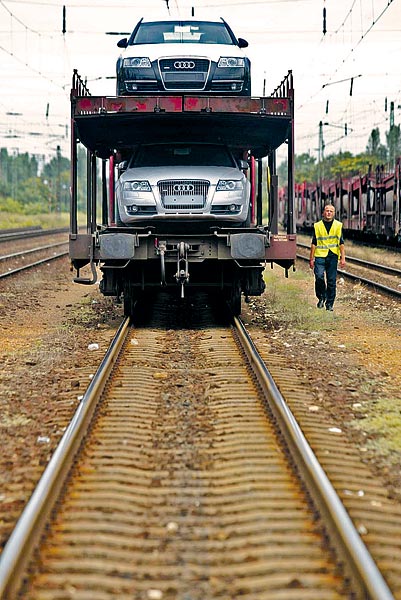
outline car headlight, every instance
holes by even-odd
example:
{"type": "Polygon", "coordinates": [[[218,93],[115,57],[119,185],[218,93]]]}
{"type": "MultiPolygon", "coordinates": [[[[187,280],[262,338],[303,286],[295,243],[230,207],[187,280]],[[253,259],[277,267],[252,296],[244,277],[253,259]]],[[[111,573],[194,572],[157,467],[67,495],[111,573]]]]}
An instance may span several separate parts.
{"type": "Polygon", "coordinates": [[[134,58],[124,58],[123,61],[123,65],[124,67],[145,68],[151,68],[151,63],[149,58],[147,57],[138,57],[134,58]]]}
{"type": "Polygon", "coordinates": [[[242,182],[237,180],[219,180],[219,181],[216,187],[216,191],[227,191],[242,190],[243,188],[242,182]]]}
{"type": "Polygon", "coordinates": [[[244,67],[245,63],[245,62],[244,58],[230,57],[220,57],[219,61],[217,66],[220,67],[231,68],[240,67],[244,67]]]}
{"type": "Polygon", "coordinates": [[[149,192],[151,191],[151,187],[148,181],[146,180],[139,180],[135,181],[128,181],[124,182],[123,186],[123,190],[126,191],[144,191],[149,192]]]}

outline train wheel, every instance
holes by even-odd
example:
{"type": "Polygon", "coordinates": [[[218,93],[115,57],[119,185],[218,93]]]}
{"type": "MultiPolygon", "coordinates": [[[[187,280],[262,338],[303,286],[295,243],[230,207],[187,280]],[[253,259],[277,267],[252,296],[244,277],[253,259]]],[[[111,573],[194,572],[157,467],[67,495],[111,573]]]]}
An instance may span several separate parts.
{"type": "Polygon", "coordinates": [[[228,302],[230,306],[232,313],[236,316],[240,315],[241,311],[241,285],[240,281],[235,281],[230,289],[228,296],[228,302]]]}
{"type": "Polygon", "coordinates": [[[136,303],[137,299],[133,292],[133,290],[130,285],[126,285],[126,286],[123,293],[123,301],[124,315],[127,316],[133,316],[136,303]]]}
{"type": "Polygon", "coordinates": [[[129,316],[127,317],[133,316],[134,310],[135,302],[133,298],[129,296],[127,297],[124,296],[123,302],[124,310],[124,316],[129,316]]]}

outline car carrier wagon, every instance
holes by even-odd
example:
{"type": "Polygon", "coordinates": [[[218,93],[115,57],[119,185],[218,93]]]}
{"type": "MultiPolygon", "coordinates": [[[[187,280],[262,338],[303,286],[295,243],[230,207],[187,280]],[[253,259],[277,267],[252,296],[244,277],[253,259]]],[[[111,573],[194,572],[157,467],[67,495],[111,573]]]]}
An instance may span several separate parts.
{"type": "MultiPolygon", "coordinates": [[[[118,96],[114,97],[92,96],[78,73],[74,70],[71,94],[71,202],[70,257],[76,272],[75,282],[94,285],[101,273],[100,289],[103,294],[123,298],[125,314],[130,315],[142,294],[165,288],[184,297],[187,291],[205,291],[228,300],[234,313],[240,314],[242,293],[246,298],[262,294],[265,288],[263,273],[266,263],[276,263],[287,271],[295,262],[296,240],[293,209],[294,103],[292,76],[290,71],[270,97],[232,97],[181,95],[118,96]],[[177,144],[222,144],[236,157],[238,168],[243,170],[249,183],[249,210],[243,223],[231,222],[218,209],[205,217],[192,180],[174,180],[162,216],[157,213],[163,199],[155,199],[156,219],[146,218],[146,211],[128,223],[123,223],[119,215],[115,191],[126,160],[142,144],[177,144]],[[286,148],[288,168],[286,185],[289,191],[284,206],[279,203],[276,155],[279,147],[286,148]],[[78,160],[82,155],[79,146],[85,148],[86,165],[83,170],[78,160]],[[81,275],[81,268],[90,265],[90,276],[81,275]],[[197,201],[196,208],[190,202],[197,201]]],[[[155,195],[160,192],[155,183],[155,195]]]]}

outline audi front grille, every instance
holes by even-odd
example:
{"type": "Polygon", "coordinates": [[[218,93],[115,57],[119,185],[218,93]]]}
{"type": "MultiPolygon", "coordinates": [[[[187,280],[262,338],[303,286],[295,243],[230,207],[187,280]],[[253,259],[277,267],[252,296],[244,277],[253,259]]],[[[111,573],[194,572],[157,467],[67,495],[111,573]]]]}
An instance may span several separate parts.
{"type": "Polygon", "coordinates": [[[185,58],[170,58],[168,59],[159,59],[159,66],[163,84],[166,90],[177,90],[190,88],[194,90],[202,90],[205,88],[210,67],[210,61],[207,59],[185,58]]]}
{"type": "Polygon", "coordinates": [[[167,209],[188,210],[203,209],[206,203],[210,182],[201,180],[166,180],[158,182],[158,186],[160,197],[163,207],[167,209]]]}

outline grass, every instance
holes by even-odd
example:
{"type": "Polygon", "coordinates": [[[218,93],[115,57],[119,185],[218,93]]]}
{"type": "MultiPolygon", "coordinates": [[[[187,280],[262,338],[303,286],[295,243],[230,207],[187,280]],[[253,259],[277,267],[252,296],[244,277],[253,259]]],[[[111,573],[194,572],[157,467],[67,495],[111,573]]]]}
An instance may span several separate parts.
{"type": "Polygon", "coordinates": [[[21,228],[36,226],[40,226],[44,229],[51,229],[68,227],[70,218],[68,213],[48,213],[31,215],[27,215],[0,211],[0,229],[21,228]]]}
{"type": "Polygon", "coordinates": [[[276,316],[283,325],[308,332],[316,330],[332,329],[334,314],[323,310],[316,310],[314,291],[314,279],[311,274],[302,270],[291,271],[286,279],[284,270],[276,266],[272,269],[266,268],[264,278],[266,285],[266,290],[263,296],[272,316],[276,316]]]}
{"type": "MultiPolygon", "coordinates": [[[[336,321],[335,328],[347,326],[346,317],[340,317],[334,313],[316,309],[314,293],[314,279],[311,273],[301,270],[290,274],[287,280],[282,270],[276,267],[272,270],[265,269],[266,290],[264,295],[266,307],[262,318],[272,320],[287,330],[297,331],[307,335],[313,332],[331,331],[333,327],[333,316],[336,321]]],[[[399,393],[393,394],[390,387],[387,397],[383,391],[383,376],[379,373],[366,373],[366,380],[361,382],[360,371],[366,369],[362,359],[355,359],[350,355],[347,367],[348,375],[352,377],[353,360],[362,360],[354,366],[359,395],[364,399],[360,408],[353,408],[354,412],[360,412],[362,417],[349,423],[356,429],[363,432],[366,437],[365,447],[386,459],[387,464],[399,464],[401,449],[401,397],[399,393]]],[[[361,343],[358,337],[347,336],[346,344],[349,351],[361,350],[361,343]]],[[[367,326],[374,326],[374,320],[378,318],[377,311],[370,311],[369,304],[364,312],[367,326]]],[[[347,296],[344,292],[340,292],[338,300],[351,301],[355,300],[352,295],[347,296]]],[[[393,319],[392,328],[397,326],[393,319]]],[[[381,326],[383,326],[383,316],[381,316],[381,326]]],[[[367,294],[366,290],[362,290],[363,294],[367,294]]]]}
{"type": "Polygon", "coordinates": [[[379,452],[383,456],[387,457],[390,463],[399,464],[401,448],[401,397],[394,397],[388,398],[377,398],[370,405],[360,408],[365,414],[365,418],[352,421],[351,423],[355,428],[374,435],[373,439],[367,440],[366,447],[379,452]]]}

